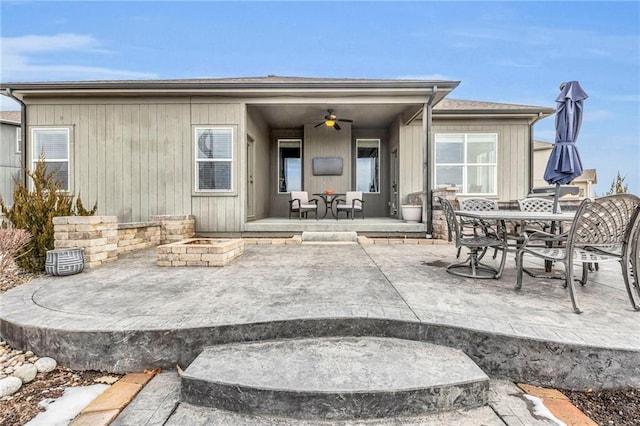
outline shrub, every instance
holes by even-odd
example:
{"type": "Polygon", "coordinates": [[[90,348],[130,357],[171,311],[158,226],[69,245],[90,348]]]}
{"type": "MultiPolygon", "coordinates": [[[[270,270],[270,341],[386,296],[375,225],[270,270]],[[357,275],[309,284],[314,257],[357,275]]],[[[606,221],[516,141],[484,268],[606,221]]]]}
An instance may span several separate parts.
{"type": "Polygon", "coordinates": [[[23,181],[17,182],[13,194],[14,202],[12,207],[8,209],[0,197],[0,205],[2,211],[15,228],[24,229],[32,235],[32,239],[22,250],[22,255],[16,259],[18,265],[25,270],[36,273],[43,271],[46,258],[46,251],[54,248],[54,229],[52,221],[53,217],[62,216],[89,216],[94,214],[97,209],[97,203],[89,210],[85,210],[79,195],[74,203],[74,196],[60,190],[61,186],[55,177],[55,170],[48,171],[45,162],[40,160],[33,171],[25,170],[26,174],[32,179],[32,189],[31,191],[23,181]]]}
{"type": "Polygon", "coordinates": [[[17,253],[28,243],[31,238],[31,234],[23,229],[0,229],[0,274],[2,274],[8,266],[12,264],[17,253]]]}

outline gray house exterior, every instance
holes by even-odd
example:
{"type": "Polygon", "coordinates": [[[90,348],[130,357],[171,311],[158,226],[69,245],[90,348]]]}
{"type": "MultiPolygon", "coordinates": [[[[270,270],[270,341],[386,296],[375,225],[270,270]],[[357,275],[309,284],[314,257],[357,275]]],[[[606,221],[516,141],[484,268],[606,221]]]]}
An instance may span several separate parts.
{"type": "MultiPolygon", "coordinates": [[[[368,217],[400,218],[399,205],[406,203],[410,193],[422,192],[428,198],[435,187],[457,185],[461,196],[484,196],[505,202],[526,196],[532,186],[533,124],[554,112],[553,108],[455,100],[446,98],[460,82],[450,81],[299,78],[270,76],[257,78],[178,80],[62,82],[44,83],[3,83],[0,88],[25,106],[25,161],[29,167],[42,151],[57,170],[69,191],[81,195],[86,204],[98,202],[98,215],[116,215],[121,222],[146,221],[153,215],[195,215],[198,234],[245,233],[255,221],[288,216],[289,191],[299,189],[315,194],[330,189],[337,193],[364,189],[368,217]],[[342,170],[327,174],[314,170],[314,160],[340,159],[342,170]],[[330,109],[337,115],[340,130],[323,122],[330,109]]],[[[431,213],[429,204],[425,202],[422,229],[427,232],[431,213]]]]}
{"type": "Polygon", "coordinates": [[[13,191],[16,180],[20,178],[22,160],[22,156],[24,151],[24,142],[22,137],[21,118],[21,111],[0,111],[0,195],[3,201],[7,205],[13,205],[13,191]]]}

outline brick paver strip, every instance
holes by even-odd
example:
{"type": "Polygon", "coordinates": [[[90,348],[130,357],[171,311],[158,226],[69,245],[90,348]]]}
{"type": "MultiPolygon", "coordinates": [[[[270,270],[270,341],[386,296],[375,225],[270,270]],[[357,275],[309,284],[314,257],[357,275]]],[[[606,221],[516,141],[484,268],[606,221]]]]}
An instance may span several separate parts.
{"type": "Polygon", "coordinates": [[[592,420],[576,407],[567,400],[551,399],[543,399],[544,404],[553,414],[557,418],[562,421],[568,426],[598,426],[598,424],[592,420]]]}
{"type": "Polygon", "coordinates": [[[137,373],[132,373],[126,375],[101,394],[82,410],[81,413],[89,413],[113,410],[122,410],[153,377],[153,374],[137,373]]]}
{"type": "Polygon", "coordinates": [[[92,412],[82,413],[75,418],[69,425],[72,426],[106,426],[110,424],[117,417],[120,412],[120,409],[114,409],[110,410],[92,412]]]}
{"type": "Polygon", "coordinates": [[[568,400],[568,397],[559,391],[555,389],[549,388],[544,388],[526,384],[517,384],[518,387],[526,393],[530,395],[538,397],[542,399],[553,399],[568,400]]]}
{"type": "Polygon", "coordinates": [[[540,398],[547,409],[558,419],[562,421],[568,426],[598,426],[598,424],[592,420],[570,402],[567,396],[555,389],[549,388],[545,388],[524,384],[517,384],[517,386],[527,394],[540,398]]]}
{"type": "Polygon", "coordinates": [[[137,384],[143,386],[145,385],[156,375],[151,373],[128,373],[118,381],[121,382],[137,384]]]}

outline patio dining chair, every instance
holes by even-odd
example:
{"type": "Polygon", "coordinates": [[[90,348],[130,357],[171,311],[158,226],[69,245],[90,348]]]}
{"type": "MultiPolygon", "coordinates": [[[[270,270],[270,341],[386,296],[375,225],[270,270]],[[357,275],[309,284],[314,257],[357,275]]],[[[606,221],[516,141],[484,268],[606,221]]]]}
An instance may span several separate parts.
{"type": "Polygon", "coordinates": [[[289,219],[291,219],[291,213],[297,213],[300,220],[303,217],[308,218],[308,212],[314,212],[316,216],[316,219],[318,219],[318,199],[309,199],[308,192],[304,191],[290,191],[289,210],[289,219]]]}
{"type": "MultiPolygon", "coordinates": [[[[523,199],[519,199],[518,204],[521,211],[532,212],[553,212],[554,201],[550,199],[531,197],[523,199]]],[[[541,230],[547,232],[551,229],[552,225],[550,222],[530,221],[523,225],[522,233],[539,231],[541,230]]],[[[559,205],[557,211],[557,213],[561,212],[559,205]]],[[[561,229],[560,233],[562,233],[561,229]]]]}
{"type": "Polygon", "coordinates": [[[345,212],[348,219],[349,215],[353,221],[355,213],[361,213],[363,220],[364,218],[364,203],[363,196],[361,191],[347,191],[345,195],[345,199],[340,198],[336,199],[336,221],[339,217],[340,212],[345,212]]]}
{"type": "MultiPolygon", "coordinates": [[[[517,273],[516,290],[520,290],[522,286],[524,254],[552,261],[563,262],[565,271],[565,288],[568,287],[574,312],[581,313],[574,284],[573,263],[582,263],[582,285],[586,284],[589,264],[610,261],[620,261],[625,286],[632,305],[635,310],[640,310],[640,307],[634,298],[629,277],[629,265],[632,260],[630,246],[635,230],[635,226],[640,210],[640,198],[631,194],[619,194],[593,199],[585,199],[580,205],[567,236],[559,236],[540,231],[525,235],[525,240],[516,253],[517,273]],[[562,239],[566,238],[565,245],[561,246],[535,245],[535,241],[541,239],[548,241],[553,238],[562,239]]],[[[636,280],[633,284],[640,297],[640,290],[636,280]]]]}
{"type": "MultiPolygon", "coordinates": [[[[473,234],[490,234],[494,236],[498,236],[498,224],[489,222],[484,220],[465,218],[460,218],[461,232],[467,236],[468,232],[465,228],[470,228],[473,234]]],[[[471,211],[491,211],[498,210],[499,208],[497,201],[484,198],[468,198],[459,200],[460,210],[471,211]]],[[[461,247],[458,247],[457,256],[459,258],[461,251],[461,247]]],[[[498,249],[494,249],[494,259],[496,258],[498,249]]],[[[485,254],[483,253],[480,258],[485,254]]]]}
{"type": "Polygon", "coordinates": [[[466,248],[469,252],[467,258],[461,262],[455,262],[447,266],[446,271],[455,275],[472,278],[491,278],[498,279],[502,274],[505,263],[507,250],[505,241],[491,234],[483,233],[474,233],[467,235],[462,233],[460,224],[456,217],[455,212],[449,200],[438,196],[438,200],[442,207],[447,222],[448,230],[448,241],[454,241],[456,248],[466,248]],[[498,269],[492,266],[481,262],[482,256],[488,248],[499,248],[502,252],[502,257],[498,269]]]}

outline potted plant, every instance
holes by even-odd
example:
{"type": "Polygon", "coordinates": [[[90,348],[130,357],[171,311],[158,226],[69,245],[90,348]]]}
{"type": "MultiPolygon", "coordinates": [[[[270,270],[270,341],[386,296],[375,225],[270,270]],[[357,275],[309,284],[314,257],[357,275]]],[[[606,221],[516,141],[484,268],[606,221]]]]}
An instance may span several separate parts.
{"type": "Polygon", "coordinates": [[[401,205],[402,218],[409,223],[418,223],[421,221],[422,211],[422,205],[421,192],[416,194],[409,194],[407,202],[409,203],[401,205]]]}

